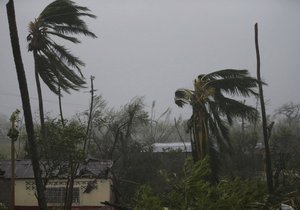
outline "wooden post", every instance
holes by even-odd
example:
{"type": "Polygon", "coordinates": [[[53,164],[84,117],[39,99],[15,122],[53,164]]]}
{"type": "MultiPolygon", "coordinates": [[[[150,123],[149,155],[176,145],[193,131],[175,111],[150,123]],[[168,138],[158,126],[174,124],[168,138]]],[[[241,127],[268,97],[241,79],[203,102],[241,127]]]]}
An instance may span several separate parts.
{"type": "Polygon", "coordinates": [[[268,190],[269,194],[273,194],[273,181],[271,164],[270,149],[269,151],[268,135],[267,122],[266,115],[264,99],[262,84],[262,82],[260,72],[260,57],[258,39],[258,25],[256,22],[255,27],[255,46],[256,50],[257,66],[257,79],[259,83],[258,85],[259,87],[259,94],[261,107],[261,111],[263,128],[263,136],[265,148],[265,158],[266,170],[266,174],[268,190]]]}
{"type": "Polygon", "coordinates": [[[10,139],[12,140],[11,143],[11,205],[10,209],[12,210],[16,209],[14,208],[15,206],[15,150],[14,139],[10,139]]]}
{"type": "Polygon", "coordinates": [[[10,118],[11,126],[11,127],[7,135],[11,140],[11,206],[10,210],[14,210],[15,200],[15,146],[14,142],[18,139],[19,133],[18,128],[17,130],[17,125],[16,123],[18,122],[19,116],[20,111],[17,108],[12,114],[10,118]]]}

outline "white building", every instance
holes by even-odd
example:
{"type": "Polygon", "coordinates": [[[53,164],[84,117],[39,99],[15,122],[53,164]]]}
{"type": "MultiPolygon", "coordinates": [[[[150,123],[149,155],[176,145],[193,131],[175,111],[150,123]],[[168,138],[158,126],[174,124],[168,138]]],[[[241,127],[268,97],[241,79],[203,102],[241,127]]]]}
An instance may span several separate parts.
{"type": "Polygon", "coordinates": [[[160,152],[177,151],[187,152],[191,153],[192,152],[191,143],[189,142],[184,142],[186,143],[180,142],[172,142],[168,143],[154,143],[153,146],[153,152],[160,152]]]}

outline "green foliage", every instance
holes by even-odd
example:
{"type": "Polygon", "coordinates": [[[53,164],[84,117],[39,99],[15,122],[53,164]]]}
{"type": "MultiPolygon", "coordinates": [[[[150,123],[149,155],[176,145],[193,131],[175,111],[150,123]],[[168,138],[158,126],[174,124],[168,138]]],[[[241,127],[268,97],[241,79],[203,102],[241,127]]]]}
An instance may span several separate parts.
{"type": "Polygon", "coordinates": [[[17,109],[11,114],[10,121],[12,125],[7,135],[12,141],[16,141],[18,139],[19,135],[19,130],[17,128],[17,124],[19,120],[19,117],[20,111],[17,109]]]}
{"type": "Polygon", "coordinates": [[[217,186],[217,191],[219,199],[217,200],[216,204],[218,207],[218,209],[244,209],[249,206],[254,202],[261,201],[266,193],[265,185],[263,182],[257,181],[242,180],[239,178],[234,178],[236,179],[230,181],[224,180],[220,182],[217,186]]]}
{"type": "Polygon", "coordinates": [[[172,210],[184,210],[188,209],[193,210],[211,210],[226,209],[230,210],[235,209],[245,209],[255,202],[262,201],[266,194],[266,189],[264,183],[259,181],[255,181],[243,180],[239,178],[232,180],[222,180],[218,183],[213,185],[208,181],[210,176],[211,171],[209,165],[209,159],[205,158],[204,160],[198,162],[193,166],[188,162],[185,167],[186,174],[186,178],[176,184],[172,183],[173,187],[172,190],[165,195],[165,205],[172,210]]]}
{"type": "Polygon", "coordinates": [[[256,148],[258,141],[260,138],[258,134],[253,126],[245,123],[245,128],[243,129],[239,126],[234,126],[230,131],[230,137],[232,149],[230,156],[225,154],[221,154],[222,158],[221,161],[222,171],[222,175],[226,176],[235,177],[240,177],[244,179],[252,179],[253,177],[257,177],[258,173],[264,171],[264,165],[262,148],[256,148]]]}
{"type": "Polygon", "coordinates": [[[126,161],[126,157],[130,152],[129,148],[135,148],[138,140],[136,136],[138,136],[139,129],[148,122],[148,113],[144,110],[145,106],[142,98],[137,97],[132,100],[127,104],[120,108],[122,109],[116,111],[111,109],[106,111],[105,102],[100,98],[95,101],[95,107],[93,117],[93,125],[92,136],[95,138],[93,142],[96,146],[90,148],[93,155],[100,158],[108,158],[113,159],[121,157],[122,159],[126,161]]]}
{"type": "Polygon", "coordinates": [[[270,145],[272,148],[272,155],[274,166],[274,182],[276,188],[286,189],[283,191],[288,192],[296,190],[295,185],[292,180],[290,175],[300,170],[299,157],[300,159],[299,146],[299,140],[291,128],[284,125],[280,125],[275,128],[275,131],[271,139],[270,145]]]}
{"type": "Polygon", "coordinates": [[[291,128],[285,125],[279,125],[274,132],[273,136],[272,137],[270,146],[271,146],[279,153],[284,153],[288,154],[289,153],[296,152],[297,141],[297,137],[296,136],[291,128]]]}
{"type": "Polygon", "coordinates": [[[40,162],[42,168],[45,173],[45,182],[54,175],[68,176],[74,172],[72,171],[78,163],[84,160],[85,156],[83,149],[83,144],[85,137],[85,126],[79,122],[75,120],[70,121],[65,123],[65,126],[63,127],[59,119],[48,119],[45,124],[47,129],[47,142],[40,138],[37,138],[37,143],[41,161],[40,162]]]}
{"type": "Polygon", "coordinates": [[[46,122],[47,134],[47,143],[41,139],[39,139],[40,150],[42,151],[42,159],[55,160],[62,161],[71,160],[75,160],[73,161],[79,160],[83,158],[83,154],[82,145],[84,141],[85,135],[85,126],[81,125],[78,121],[71,121],[66,123],[64,127],[61,124],[60,120],[55,119],[50,121],[50,119],[46,122]]]}
{"type": "Polygon", "coordinates": [[[9,128],[9,131],[7,135],[12,141],[16,141],[17,140],[19,135],[19,131],[15,128],[11,128],[10,130],[9,128]]]}
{"type": "Polygon", "coordinates": [[[144,185],[139,187],[135,195],[134,199],[136,202],[134,208],[134,210],[162,210],[162,204],[160,198],[156,195],[154,193],[149,186],[144,185]]]}
{"type": "Polygon", "coordinates": [[[2,203],[0,203],[0,210],[9,210],[8,207],[7,207],[2,203]]]}

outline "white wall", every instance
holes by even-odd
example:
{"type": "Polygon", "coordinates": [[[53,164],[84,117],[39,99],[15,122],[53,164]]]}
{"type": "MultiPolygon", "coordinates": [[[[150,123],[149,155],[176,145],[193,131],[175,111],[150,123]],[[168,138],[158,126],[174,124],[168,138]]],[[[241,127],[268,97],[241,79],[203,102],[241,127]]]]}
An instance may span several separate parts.
{"type": "MultiPolygon", "coordinates": [[[[100,202],[110,201],[111,181],[103,179],[97,180],[96,184],[97,188],[93,190],[89,193],[84,193],[88,182],[94,179],[76,179],[74,185],[74,186],[79,188],[80,203],[75,205],[82,206],[101,206],[100,202]]],[[[17,179],[15,183],[15,206],[37,206],[38,204],[35,194],[35,187],[34,180],[24,179],[17,179]]],[[[65,186],[66,180],[51,180],[47,186],[48,187],[61,187],[65,186]]]]}

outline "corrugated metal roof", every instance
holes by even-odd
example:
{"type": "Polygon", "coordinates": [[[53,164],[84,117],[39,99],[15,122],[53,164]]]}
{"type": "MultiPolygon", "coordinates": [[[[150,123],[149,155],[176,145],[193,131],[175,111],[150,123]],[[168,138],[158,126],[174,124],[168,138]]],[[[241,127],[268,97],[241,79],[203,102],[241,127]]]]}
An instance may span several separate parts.
{"type": "MultiPolygon", "coordinates": [[[[88,177],[92,176],[93,177],[104,177],[106,176],[108,171],[112,166],[113,162],[110,160],[95,160],[89,159],[79,165],[79,169],[77,173],[78,176],[85,177],[89,176],[88,177]]],[[[30,179],[34,178],[33,170],[32,167],[31,160],[16,160],[15,165],[15,171],[16,179],[30,179]]],[[[3,160],[1,161],[0,162],[0,177],[5,178],[11,178],[11,161],[9,160],[3,160]]],[[[58,176],[62,178],[64,174],[60,171],[59,170],[55,170],[52,176],[54,177],[58,176]]],[[[67,167],[67,163],[66,162],[62,164],[67,167]]]]}
{"type": "Polygon", "coordinates": [[[163,152],[172,151],[176,151],[181,150],[179,151],[185,152],[185,149],[187,152],[191,152],[192,151],[191,147],[191,143],[189,142],[181,143],[183,142],[171,142],[169,143],[154,143],[153,146],[153,152],[163,152]]]}

